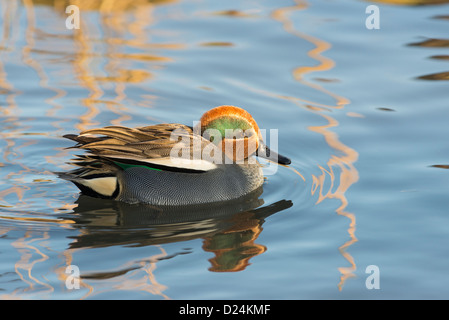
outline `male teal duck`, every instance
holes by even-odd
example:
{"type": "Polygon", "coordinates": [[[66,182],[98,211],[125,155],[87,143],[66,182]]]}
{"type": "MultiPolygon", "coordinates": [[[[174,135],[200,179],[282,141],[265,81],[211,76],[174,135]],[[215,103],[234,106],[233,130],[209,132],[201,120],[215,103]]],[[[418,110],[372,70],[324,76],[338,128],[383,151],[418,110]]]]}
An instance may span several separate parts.
{"type": "Polygon", "coordinates": [[[239,198],[259,188],[264,182],[261,165],[256,162],[253,156],[259,156],[284,165],[290,164],[291,160],[272,151],[263,143],[259,127],[250,114],[243,109],[233,106],[219,106],[208,111],[202,116],[198,124],[192,127],[180,124],[163,124],[134,128],[119,126],[111,126],[83,131],[79,135],[71,134],[63,136],[78,143],[73,147],[87,150],[87,154],[79,155],[71,163],[80,167],[69,172],[59,173],[59,177],[71,181],[85,194],[95,197],[111,199],[131,203],[142,203],[171,206],[197,204],[225,201],[239,198]]]}

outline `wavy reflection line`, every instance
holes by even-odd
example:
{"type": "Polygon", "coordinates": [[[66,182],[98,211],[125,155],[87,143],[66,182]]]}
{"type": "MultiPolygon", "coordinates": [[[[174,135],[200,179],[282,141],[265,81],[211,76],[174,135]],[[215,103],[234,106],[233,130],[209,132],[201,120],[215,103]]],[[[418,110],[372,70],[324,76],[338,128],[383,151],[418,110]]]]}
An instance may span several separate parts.
{"type": "MultiPolygon", "coordinates": [[[[15,150],[21,147],[16,146],[15,134],[20,131],[21,126],[17,114],[21,113],[15,99],[19,94],[12,84],[8,81],[8,77],[3,64],[4,59],[0,59],[0,89],[5,90],[7,106],[1,109],[1,110],[5,119],[1,122],[5,124],[4,128],[2,125],[2,131],[10,131],[8,132],[1,132],[0,136],[6,145],[2,149],[2,156],[6,164],[7,163],[16,164],[13,158],[19,159],[23,156],[15,150]]],[[[13,207],[4,199],[11,194],[16,194],[18,200],[22,202],[25,192],[30,188],[23,185],[15,185],[7,189],[0,191],[0,203],[6,207],[13,207]]],[[[2,47],[9,37],[9,35],[20,28],[16,19],[8,19],[4,19],[2,26],[5,31],[3,34],[2,47]]],[[[16,163],[23,169],[18,172],[10,172],[6,175],[5,180],[10,182],[12,177],[17,175],[20,176],[24,172],[30,172],[29,168],[19,163],[16,163]]],[[[4,13],[6,16],[13,15],[12,11],[16,11],[16,7],[12,7],[9,1],[4,13]]],[[[5,54],[1,50],[0,54],[5,54]]],[[[4,5],[2,1],[2,9],[4,5]]],[[[11,48],[14,44],[10,44],[11,48]]]]}
{"type": "MultiPolygon", "coordinates": [[[[13,100],[15,95],[13,86],[7,83],[7,75],[0,62],[0,86],[8,89],[8,95],[7,99],[8,105],[6,109],[5,115],[9,116],[10,128],[15,128],[14,132],[1,134],[7,143],[3,156],[7,162],[18,165],[24,169],[18,172],[10,172],[7,177],[8,180],[14,176],[24,177],[33,171],[18,160],[24,156],[16,151],[20,148],[23,148],[35,143],[33,140],[26,142],[17,147],[14,138],[18,135],[25,135],[29,127],[20,126],[18,117],[12,118],[13,111],[18,114],[20,110],[13,100]],[[16,155],[15,160],[9,159],[16,155]]],[[[22,49],[22,61],[37,73],[39,80],[39,84],[42,88],[56,93],[55,95],[45,100],[52,108],[45,114],[50,117],[62,106],[57,105],[54,100],[65,95],[65,91],[58,88],[49,86],[49,80],[42,65],[32,57],[31,53],[35,50],[36,27],[35,24],[36,20],[33,2],[28,0],[24,0],[23,3],[25,10],[27,22],[24,34],[26,44],[22,49]]],[[[0,191],[0,199],[4,201],[6,196],[15,193],[19,202],[23,202],[25,191],[30,189],[25,182],[19,185],[15,185],[6,190],[0,191]]],[[[53,222],[65,224],[68,221],[60,221],[56,219],[39,218],[19,216],[2,216],[3,219],[17,220],[31,222],[53,222]]],[[[58,165],[53,156],[46,156],[47,162],[58,165]],[[53,163],[48,160],[53,159],[53,163]]],[[[20,29],[19,25],[7,27],[12,30],[20,29]]],[[[66,151],[61,152],[66,154],[66,151]]]]}
{"type": "Polygon", "coordinates": [[[345,193],[351,185],[358,181],[358,172],[354,165],[358,157],[358,153],[354,150],[346,146],[340,142],[336,134],[328,129],[338,126],[338,122],[330,116],[322,114],[322,116],[328,120],[328,125],[323,126],[311,127],[309,129],[315,132],[323,134],[329,146],[342,153],[343,156],[334,156],[328,161],[329,171],[323,170],[323,174],[313,182],[320,187],[320,194],[317,204],[326,198],[334,198],[341,201],[341,205],[335,210],[338,214],[346,217],[350,220],[348,231],[351,239],[338,248],[343,257],[350,263],[351,267],[340,267],[339,270],[342,274],[340,282],[338,285],[340,292],[344,284],[347,279],[355,276],[356,265],[353,257],[345,250],[357,241],[355,234],[355,214],[345,211],[348,203],[345,193]],[[333,192],[335,177],[332,168],[336,165],[341,171],[339,178],[340,182],[333,192]],[[331,180],[331,184],[326,195],[322,195],[324,184],[325,176],[329,176],[331,180]]]}
{"type": "MultiPolygon", "coordinates": [[[[8,172],[5,178],[6,181],[13,181],[11,187],[0,191],[0,202],[5,203],[7,207],[13,207],[7,202],[6,197],[11,194],[16,194],[18,202],[23,202],[25,192],[31,188],[21,181],[20,179],[33,171],[27,166],[18,161],[23,158],[23,154],[19,151],[21,148],[25,148],[36,143],[36,141],[31,140],[27,140],[18,146],[15,137],[27,128],[20,125],[19,118],[11,116],[6,120],[8,124],[4,129],[10,130],[14,132],[0,133],[0,136],[6,144],[2,151],[3,153],[3,158],[6,163],[19,166],[21,169],[17,171],[12,171],[8,172]],[[20,178],[12,178],[16,176],[20,178]]],[[[18,111],[19,109],[14,102],[11,106],[18,111]]]]}
{"type": "Polygon", "coordinates": [[[27,65],[31,67],[35,71],[39,78],[39,84],[42,88],[55,93],[55,95],[45,100],[49,104],[54,108],[48,111],[47,115],[54,113],[57,109],[61,109],[61,106],[55,103],[54,100],[62,97],[66,95],[66,92],[62,89],[55,87],[51,87],[49,84],[49,79],[42,64],[41,64],[32,57],[31,53],[36,47],[35,43],[36,33],[36,21],[34,5],[32,0],[23,0],[23,4],[26,12],[27,22],[27,26],[25,32],[25,37],[26,45],[22,49],[22,61],[27,65]]]}
{"type": "MultiPolygon", "coordinates": [[[[0,86],[1,94],[5,95],[6,107],[0,106],[0,111],[3,118],[2,125],[2,130],[8,131],[9,130],[13,131],[20,127],[17,116],[19,109],[15,100],[16,96],[19,94],[14,87],[8,80],[8,75],[5,70],[4,63],[5,60],[3,56],[7,53],[2,48],[13,47],[14,43],[9,40],[14,30],[18,30],[18,19],[13,19],[17,10],[17,3],[13,1],[5,2],[1,1],[1,12],[3,13],[2,30],[3,28],[2,38],[0,42],[1,47],[0,52],[0,86]]],[[[14,207],[7,202],[6,197],[11,194],[15,194],[20,201],[22,201],[25,191],[29,189],[22,186],[13,186],[0,191],[0,208],[9,208],[14,207]]],[[[8,133],[2,132],[1,137],[6,146],[0,145],[5,163],[10,163],[10,159],[14,153],[14,147],[16,143],[14,139],[10,138],[12,134],[8,133]]],[[[14,228],[2,224],[0,227],[0,237],[6,237],[14,228]]],[[[6,176],[1,178],[5,181],[11,181],[11,177],[17,173],[9,172],[6,176]]],[[[8,299],[13,298],[13,295],[1,295],[0,299],[8,299]]],[[[0,161],[0,167],[5,166],[0,161]]]]}
{"type": "MultiPolygon", "coordinates": [[[[154,272],[156,269],[157,265],[156,263],[162,259],[168,256],[166,252],[162,247],[158,245],[157,247],[159,248],[161,252],[150,257],[149,262],[142,261],[141,264],[142,268],[146,274],[142,282],[147,285],[142,286],[142,290],[150,293],[154,295],[159,295],[167,300],[171,298],[163,293],[168,287],[157,282],[154,272]]],[[[130,288],[133,289],[133,287],[130,288]]]]}
{"type": "MultiPolygon", "coordinates": [[[[26,227],[25,233],[23,237],[11,243],[11,247],[15,247],[21,258],[15,262],[14,267],[15,272],[23,282],[27,284],[29,288],[23,289],[16,289],[8,298],[14,297],[17,293],[33,291],[37,286],[40,293],[52,293],[54,290],[53,286],[33,275],[33,269],[36,264],[43,262],[50,258],[36,245],[32,243],[36,241],[47,241],[50,237],[47,230],[40,231],[36,237],[31,227],[26,227]],[[34,259],[36,253],[40,258],[34,259]]],[[[11,176],[25,177],[32,170],[19,161],[24,155],[16,151],[22,148],[33,144],[37,141],[25,141],[22,145],[16,146],[15,136],[18,132],[21,136],[29,128],[20,126],[19,117],[9,118],[10,127],[16,129],[10,133],[3,133],[2,135],[7,143],[7,146],[3,152],[3,156],[7,162],[20,166],[24,169],[17,172],[9,172],[7,176],[7,181],[12,181],[11,176]]],[[[23,4],[25,9],[27,22],[25,30],[25,40],[26,44],[22,49],[22,62],[34,69],[40,77],[40,85],[44,88],[48,88],[48,79],[39,64],[32,58],[30,53],[34,45],[35,21],[34,7],[32,1],[27,0],[23,0],[23,4]]],[[[24,183],[20,183],[0,192],[0,198],[3,202],[6,196],[12,193],[16,193],[19,203],[23,201],[25,191],[31,189],[24,183]]],[[[32,222],[48,222],[48,220],[34,217],[24,217],[15,215],[13,216],[2,216],[3,219],[32,222]]],[[[8,109],[12,109],[19,113],[20,111],[13,98],[8,102],[8,109]]],[[[7,74],[3,71],[0,76],[2,84],[6,82],[7,74]]],[[[10,30],[16,28],[20,30],[19,26],[13,25],[10,30]]],[[[61,92],[56,92],[58,96],[61,92]]],[[[12,115],[11,111],[8,115],[12,115]]]]}
{"type": "MultiPolygon", "coordinates": [[[[37,34],[44,34],[36,28],[36,15],[33,1],[29,0],[23,0],[23,5],[25,10],[27,22],[24,34],[25,44],[22,49],[22,59],[23,63],[35,71],[39,79],[39,85],[47,91],[54,92],[55,95],[45,100],[52,107],[46,112],[46,116],[51,117],[57,110],[63,108],[53,100],[64,96],[66,93],[64,90],[57,87],[53,87],[49,85],[49,78],[46,73],[45,69],[42,64],[32,57],[32,53],[36,48],[36,38],[38,38],[37,34]]],[[[48,161],[53,158],[50,156],[46,156],[47,162],[58,165],[58,161],[48,161]]],[[[21,166],[28,172],[32,171],[21,163],[17,163],[21,166]]],[[[21,134],[24,134],[25,128],[22,127],[21,134]]],[[[31,141],[28,145],[36,143],[36,141],[31,141]]],[[[68,151],[61,151],[64,155],[68,153],[68,151]]],[[[24,145],[20,147],[25,147],[25,143],[24,145]]],[[[56,124],[54,128],[57,128],[56,124]]]]}
{"type": "MultiPolygon", "coordinates": [[[[112,290],[141,291],[160,296],[166,300],[170,300],[170,297],[163,292],[168,288],[168,287],[157,282],[154,272],[158,261],[167,258],[167,252],[159,245],[153,246],[160,250],[160,252],[138,262],[131,261],[113,271],[104,271],[85,274],[81,273],[81,279],[80,286],[84,286],[89,288],[89,292],[82,298],[93,297],[96,295],[100,295],[105,292],[109,292],[112,290]],[[86,283],[90,280],[103,281],[107,281],[107,287],[102,290],[98,290],[86,283]],[[143,270],[144,275],[141,274],[143,270]]],[[[59,272],[64,281],[66,276],[62,269],[59,272]]],[[[71,264],[71,260],[66,262],[71,264]]],[[[82,249],[73,249],[77,251],[82,249]]]]}
{"type": "MultiPolygon", "coordinates": [[[[104,70],[109,74],[118,74],[114,81],[110,81],[115,87],[114,91],[116,95],[114,99],[113,103],[107,103],[107,108],[119,116],[117,119],[111,120],[111,125],[121,125],[121,122],[132,119],[130,115],[126,113],[127,109],[122,103],[126,98],[126,90],[128,82],[140,82],[148,78],[150,74],[146,72],[134,70],[123,70],[120,67],[124,58],[143,61],[157,59],[153,56],[149,56],[145,54],[126,54],[118,52],[123,45],[119,42],[110,40],[123,38],[123,28],[120,27],[125,24],[123,15],[114,14],[109,16],[107,11],[102,13],[101,17],[102,25],[104,25],[105,37],[106,54],[109,58],[104,70]]],[[[145,43],[146,39],[144,29],[153,22],[152,16],[153,6],[146,6],[140,10],[134,10],[132,13],[135,21],[129,24],[127,30],[132,35],[132,39],[136,40],[135,44],[141,43],[145,43]]]]}
{"type": "MultiPolygon", "coordinates": [[[[67,249],[62,252],[64,260],[63,266],[57,268],[56,267],[54,271],[60,281],[65,284],[68,279],[72,274],[66,272],[68,266],[74,265],[73,264],[73,256],[77,249],[67,249]]],[[[81,288],[85,288],[87,291],[84,295],[80,300],[83,300],[90,296],[94,292],[94,288],[90,285],[85,282],[82,278],[78,278],[79,289],[76,290],[80,290],[81,288]]]]}
{"type": "Polygon", "coordinates": [[[14,267],[16,273],[24,284],[25,282],[29,287],[22,289],[17,289],[11,294],[6,295],[1,298],[6,299],[11,299],[23,293],[29,293],[31,294],[35,291],[39,291],[40,294],[51,294],[54,290],[53,286],[33,275],[33,269],[35,265],[43,262],[49,259],[48,255],[42,252],[38,245],[32,243],[37,241],[41,242],[45,242],[50,238],[49,234],[45,230],[40,236],[35,236],[32,231],[26,231],[23,237],[19,238],[11,244],[19,253],[21,257],[15,264],[14,267]],[[35,258],[36,254],[38,258],[35,258]]]}
{"type": "MultiPolygon", "coordinates": [[[[145,69],[132,69],[125,67],[127,61],[143,63],[162,62],[172,61],[170,58],[144,53],[125,53],[127,46],[138,48],[146,51],[149,49],[162,48],[177,49],[179,45],[147,45],[148,38],[146,30],[153,22],[152,14],[155,4],[146,1],[116,0],[108,1],[99,1],[93,8],[89,3],[77,1],[73,3],[81,5],[80,9],[98,10],[100,14],[100,26],[105,35],[101,43],[106,48],[98,54],[93,49],[93,45],[97,42],[96,37],[90,36],[89,30],[95,30],[95,26],[89,24],[88,20],[84,21],[80,28],[74,32],[74,40],[78,49],[76,58],[73,62],[76,75],[80,81],[92,94],[82,102],[90,110],[81,117],[81,124],[77,124],[77,129],[81,130],[94,123],[87,121],[101,112],[96,105],[103,94],[102,85],[114,86],[116,96],[112,102],[106,102],[106,108],[119,116],[110,122],[114,125],[118,125],[122,122],[132,118],[126,112],[128,108],[121,103],[126,97],[127,83],[139,83],[151,78],[152,74],[145,69]],[[103,59],[105,63],[105,76],[96,75],[91,72],[89,66],[95,58],[103,59]],[[125,31],[132,35],[131,39],[123,39],[125,31]],[[124,12],[120,12],[119,7],[123,8],[124,12]],[[123,25],[128,26],[123,29],[123,25]]],[[[160,1],[164,3],[172,1],[160,1]]]]}
{"type": "Polygon", "coordinates": [[[74,72],[80,83],[83,86],[89,91],[89,96],[81,101],[88,110],[78,118],[81,121],[74,126],[80,131],[84,131],[91,125],[98,124],[93,120],[100,112],[95,103],[103,94],[103,91],[95,81],[95,79],[90,74],[89,69],[89,54],[92,50],[89,44],[88,38],[83,31],[89,29],[84,20],[80,20],[80,28],[73,33],[73,39],[75,46],[74,58],[72,63],[74,72]]]}
{"type": "Polygon", "coordinates": [[[330,49],[331,48],[331,44],[323,40],[306,34],[295,29],[293,22],[289,19],[287,14],[294,11],[307,9],[307,4],[302,2],[297,1],[296,5],[289,7],[277,9],[272,12],[272,18],[282,23],[285,30],[290,33],[309,42],[315,46],[315,47],[308,52],[308,56],[320,63],[316,66],[303,66],[293,69],[293,77],[298,81],[333,98],[337,101],[337,105],[333,106],[318,104],[314,102],[306,101],[316,106],[322,106],[334,108],[340,108],[350,103],[348,99],[341,96],[337,95],[317,84],[304,81],[304,75],[309,73],[330,70],[335,66],[335,62],[333,60],[322,55],[322,53],[330,49]]]}
{"type": "Polygon", "coordinates": [[[12,33],[14,21],[15,14],[17,11],[18,5],[18,1],[10,1],[6,0],[6,1],[2,0],[0,4],[2,10],[0,12],[4,13],[3,14],[2,21],[3,19],[2,30],[2,41],[0,42],[1,46],[0,46],[2,50],[6,48],[7,47],[3,43],[10,38],[12,33]]]}
{"type": "MultiPolygon", "coordinates": [[[[99,105],[103,104],[107,109],[119,117],[110,121],[112,125],[120,125],[124,121],[131,119],[127,108],[122,102],[127,99],[126,90],[129,84],[140,83],[151,77],[150,73],[144,70],[127,68],[125,63],[132,62],[145,63],[159,61],[170,61],[170,59],[154,55],[134,53],[124,53],[127,45],[146,50],[150,47],[146,44],[148,38],[146,30],[153,21],[152,14],[154,7],[153,3],[146,1],[122,0],[118,1],[112,0],[96,1],[96,7],[85,8],[93,3],[76,1],[72,3],[80,6],[81,10],[98,10],[99,14],[98,25],[92,25],[88,19],[83,21],[80,29],[74,31],[73,40],[77,49],[75,53],[75,58],[72,62],[74,72],[80,84],[88,90],[89,96],[82,101],[87,110],[81,117],[76,127],[80,132],[97,123],[92,120],[101,112],[99,105]],[[101,28],[104,34],[101,44],[105,46],[99,53],[95,53],[94,46],[97,40],[91,31],[97,28],[101,28]],[[99,76],[92,72],[90,66],[97,61],[93,59],[101,59],[104,65],[103,70],[106,76],[99,76]],[[104,94],[103,85],[114,87],[115,96],[113,100],[101,100],[104,94]],[[124,33],[130,33],[130,38],[124,33]],[[129,24],[130,16],[133,21],[129,24]],[[124,40],[124,36],[131,39],[124,40]],[[124,10],[118,10],[119,6],[124,10]]],[[[168,299],[163,292],[166,287],[157,283],[153,272],[156,267],[157,257],[149,257],[150,264],[141,265],[147,276],[137,279],[130,278],[138,271],[128,272],[116,287],[127,290],[133,290],[137,288],[168,299]]],[[[83,299],[97,293],[86,283],[87,279],[81,282],[81,286],[90,287],[88,292],[83,299]]],[[[67,263],[72,261],[74,252],[67,250],[67,263]]],[[[67,279],[63,269],[59,269],[59,275],[62,280],[67,279]]],[[[161,247],[162,255],[167,255],[161,247]]],[[[164,46],[169,49],[177,46],[164,46]]]]}
{"type": "MultiPolygon", "coordinates": [[[[341,274],[340,281],[338,285],[339,290],[341,291],[347,279],[355,276],[356,265],[353,257],[346,251],[348,247],[358,241],[355,235],[356,226],[355,219],[355,215],[345,210],[348,204],[345,194],[349,187],[357,181],[359,177],[358,172],[354,165],[358,158],[358,153],[341,142],[336,134],[328,129],[338,126],[338,121],[331,117],[323,113],[322,105],[311,103],[315,106],[307,109],[322,117],[327,120],[328,124],[321,126],[317,126],[309,127],[309,130],[321,134],[329,146],[338,152],[330,157],[327,163],[328,170],[321,168],[322,174],[319,176],[313,176],[314,187],[312,187],[312,195],[319,188],[318,203],[327,198],[334,198],[340,200],[341,204],[336,210],[337,214],[344,216],[349,219],[348,233],[351,239],[339,247],[339,250],[342,255],[349,263],[351,267],[340,267],[339,270],[341,274]],[[335,186],[336,180],[334,166],[340,169],[339,183],[335,186]],[[325,192],[325,185],[326,177],[330,177],[331,187],[325,192]]],[[[336,101],[336,105],[327,105],[326,108],[336,109],[340,109],[351,102],[347,98],[337,95],[317,84],[304,80],[304,75],[310,73],[327,71],[333,68],[335,64],[333,60],[322,55],[322,53],[330,49],[332,45],[325,41],[298,31],[295,28],[293,22],[289,19],[288,14],[294,11],[300,10],[304,10],[308,7],[306,2],[296,1],[296,5],[275,10],[272,14],[273,19],[281,22],[286,31],[307,41],[316,46],[308,52],[308,56],[320,63],[316,66],[303,66],[296,68],[293,72],[294,79],[299,82],[313,89],[321,92],[331,97],[336,101]]],[[[298,104],[298,99],[291,99],[298,104]]]]}
{"type": "MultiPolygon", "coordinates": [[[[34,242],[38,241],[43,248],[42,241],[47,242],[50,238],[47,223],[57,223],[64,227],[74,222],[70,220],[64,220],[26,216],[16,214],[9,216],[1,216],[1,219],[30,222],[34,225],[25,227],[24,236],[10,244],[17,250],[20,257],[14,264],[14,270],[24,284],[29,286],[24,289],[17,289],[10,295],[6,295],[7,300],[21,294],[37,292],[42,294],[54,292],[54,287],[46,281],[44,276],[36,277],[34,273],[36,265],[50,259],[34,242]],[[35,223],[46,223],[40,226],[40,232],[33,231],[35,223]]],[[[7,86],[7,75],[2,66],[0,76],[0,82],[2,86],[8,88],[10,93],[7,98],[8,105],[5,114],[8,118],[8,130],[13,132],[1,134],[7,144],[3,151],[3,156],[6,162],[19,166],[24,169],[17,172],[10,171],[7,176],[7,181],[12,181],[12,176],[25,177],[33,171],[20,161],[24,155],[17,150],[36,143],[34,139],[17,146],[16,135],[23,135],[29,128],[20,124],[20,119],[14,114],[19,114],[21,111],[13,99],[19,93],[14,93],[12,85],[7,86]]],[[[26,15],[26,26],[24,34],[25,44],[22,49],[22,61],[36,72],[39,78],[39,85],[43,88],[55,92],[54,96],[45,101],[54,107],[48,112],[51,114],[61,107],[54,103],[54,99],[64,96],[64,90],[48,86],[48,78],[45,73],[45,69],[32,57],[31,53],[35,48],[36,26],[35,8],[32,0],[22,0],[26,15]]],[[[31,188],[22,182],[0,192],[0,200],[4,201],[9,194],[16,194],[19,203],[24,202],[25,192],[31,188]]],[[[20,25],[13,25],[11,29],[21,30],[20,25]]],[[[17,203],[7,207],[17,207],[17,203]]]]}
{"type": "Polygon", "coordinates": [[[374,2],[381,3],[385,3],[391,5],[398,5],[411,6],[432,5],[437,5],[447,3],[449,3],[449,0],[371,0],[374,2]]]}
{"type": "MultiPolygon", "coordinates": [[[[27,25],[25,31],[25,40],[26,44],[22,49],[22,59],[23,63],[35,71],[39,79],[39,84],[41,88],[47,91],[54,92],[54,95],[44,101],[52,107],[45,112],[45,116],[52,119],[58,110],[62,109],[62,106],[56,103],[55,100],[64,97],[67,93],[64,89],[49,85],[49,78],[47,75],[45,68],[45,64],[39,63],[40,62],[33,57],[32,52],[38,49],[36,45],[36,38],[41,37],[47,37],[49,34],[37,29],[36,24],[36,14],[34,4],[32,0],[23,0],[23,5],[26,11],[27,25]]],[[[43,156],[49,164],[59,167],[61,166],[59,159],[66,157],[69,151],[65,149],[57,149],[59,154],[43,156]]],[[[64,130],[59,124],[60,120],[56,121],[52,121],[51,124],[58,131],[64,130]]],[[[48,208],[52,206],[51,201],[49,201],[48,208]]],[[[41,174],[45,174],[45,172],[41,172],[41,174]]],[[[53,207],[61,207],[57,205],[53,207]]],[[[49,171],[47,174],[51,174],[49,171]]]]}

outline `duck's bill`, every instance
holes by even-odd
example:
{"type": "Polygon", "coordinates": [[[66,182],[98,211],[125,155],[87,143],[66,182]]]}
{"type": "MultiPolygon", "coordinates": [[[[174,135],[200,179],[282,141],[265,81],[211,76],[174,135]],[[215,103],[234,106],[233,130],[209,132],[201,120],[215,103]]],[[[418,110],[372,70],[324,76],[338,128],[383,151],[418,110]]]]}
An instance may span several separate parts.
{"type": "Polygon", "coordinates": [[[275,152],[269,149],[269,147],[264,144],[260,144],[258,149],[255,154],[259,157],[264,158],[269,160],[283,165],[287,165],[291,164],[291,160],[290,159],[275,152]]]}

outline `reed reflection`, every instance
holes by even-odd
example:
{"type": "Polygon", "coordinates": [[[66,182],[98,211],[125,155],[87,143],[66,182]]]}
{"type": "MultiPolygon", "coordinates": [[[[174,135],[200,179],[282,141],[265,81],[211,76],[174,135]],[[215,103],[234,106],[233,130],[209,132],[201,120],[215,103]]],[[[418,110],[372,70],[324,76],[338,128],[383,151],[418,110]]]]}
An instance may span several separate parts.
{"type": "Polygon", "coordinates": [[[396,5],[417,6],[434,5],[449,3],[449,0],[376,0],[372,1],[368,1],[370,2],[385,3],[385,4],[396,5]]]}
{"type": "Polygon", "coordinates": [[[311,73],[327,71],[333,68],[336,62],[322,54],[331,48],[331,44],[325,41],[298,31],[289,17],[290,12],[307,9],[307,3],[302,1],[296,1],[296,5],[275,10],[272,14],[273,19],[280,21],[286,31],[313,44],[314,48],[309,51],[308,55],[319,63],[315,66],[301,66],[294,69],[293,74],[296,81],[310,88],[331,97],[336,101],[336,105],[325,105],[311,101],[307,101],[294,97],[281,97],[288,100],[301,107],[320,116],[326,120],[327,124],[320,126],[310,126],[309,130],[321,134],[329,146],[334,151],[325,166],[319,166],[321,175],[312,175],[313,183],[311,194],[318,194],[318,204],[326,199],[338,199],[341,204],[336,210],[337,214],[346,217],[349,221],[348,232],[350,239],[338,248],[341,254],[349,263],[350,267],[339,267],[341,275],[338,287],[341,291],[347,279],[355,276],[356,264],[352,256],[346,250],[357,241],[355,234],[356,227],[354,214],[347,211],[348,201],[345,194],[351,185],[358,181],[358,172],[354,165],[358,157],[358,152],[341,142],[338,137],[331,129],[339,125],[338,121],[328,114],[328,109],[341,109],[351,102],[346,98],[338,95],[328,90],[316,83],[307,81],[304,76],[311,73]]]}
{"type": "MultiPolygon", "coordinates": [[[[409,46],[413,47],[432,48],[449,48],[449,39],[429,38],[431,39],[426,39],[421,41],[407,44],[409,46]]],[[[442,71],[444,72],[440,72],[419,76],[415,78],[421,80],[442,81],[449,81],[449,71],[442,71]]],[[[449,59],[449,55],[435,55],[430,57],[431,59],[444,61],[449,59]]],[[[434,18],[441,19],[441,16],[434,18]]]]}
{"type": "MultiPolygon", "coordinates": [[[[82,102],[87,111],[79,117],[80,121],[75,127],[79,130],[85,130],[99,122],[93,120],[104,111],[102,107],[106,106],[106,110],[117,114],[118,118],[110,121],[112,125],[120,125],[122,121],[132,120],[124,101],[129,99],[126,94],[127,90],[140,84],[152,80],[153,76],[152,70],[158,69],[166,63],[173,61],[169,58],[160,54],[160,50],[174,50],[182,48],[181,44],[152,43],[148,29],[154,23],[153,12],[156,5],[176,2],[172,0],[151,1],[147,0],[136,1],[126,0],[98,0],[96,1],[75,1],[70,4],[79,5],[80,11],[88,13],[94,11],[99,12],[99,17],[92,19],[82,19],[80,29],[73,31],[74,58],[72,62],[74,73],[81,86],[87,89],[89,94],[82,102]],[[115,96],[112,100],[103,98],[112,86],[115,96]],[[98,71],[100,65],[104,67],[98,71]],[[101,39],[100,44],[97,39],[101,39]]],[[[67,1],[50,1],[57,8],[63,8],[67,1]]],[[[127,100],[127,104],[143,106],[143,104],[127,100]]]]}
{"type": "MultiPolygon", "coordinates": [[[[3,184],[0,194],[0,205],[1,219],[0,232],[3,238],[8,238],[17,227],[7,223],[3,223],[5,219],[15,219],[21,221],[25,220],[27,215],[20,212],[9,212],[13,208],[27,207],[27,195],[31,187],[25,181],[25,177],[31,174],[33,170],[23,162],[27,148],[38,142],[24,132],[29,132],[31,126],[25,123],[21,115],[22,111],[16,100],[21,95],[20,91],[15,88],[15,84],[9,79],[10,75],[6,72],[5,65],[18,39],[13,35],[21,28],[17,19],[18,5],[17,1],[0,2],[3,15],[1,26],[3,31],[1,35],[0,48],[0,84],[2,100],[0,111],[2,118],[0,122],[0,135],[1,141],[0,146],[2,154],[1,177],[3,184]]],[[[32,270],[35,265],[47,261],[48,257],[40,247],[40,243],[49,240],[48,230],[34,231],[29,227],[20,235],[12,236],[11,246],[16,250],[20,258],[14,264],[15,275],[26,285],[22,292],[27,293],[38,291],[47,294],[53,292],[53,287],[43,279],[33,274],[32,270]]],[[[25,32],[26,45],[22,48],[23,62],[31,67],[35,66],[29,54],[29,49],[32,42],[30,36],[34,27],[33,15],[27,11],[28,22],[25,32]]],[[[16,292],[22,291],[18,289],[11,295],[0,295],[0,298],[14,298],[16,292]]]]}
{"type": "MultiPolygon", "coordinates": [[[[177,44],[153,43],[147,29],[154,21],[152,17],[155,6],[176,1],[170,0],[95,0],[91,1],[41,0],[28,0],[18,1],[0,0],[0,30],[0,92],[2,100],[0,112],[3,118],[0,122],[2,160],[0,164],[2,181],[6,182],[0,190],[1,227],[0,232],[6,239],[15,228],[9,222],[13,221],[21,226],[22,235],[13,234],[14,241],[10,244],[20,257],[14,264],[14,271],[24,285],[6,298],[12,298],[25,294],[40,292],[45,295],[56,291],[48,280],[34,275],[40,273],[34,269],[49,259],[45,242],[50,242],[51,229],[57,224],[58,228],[68,228],[74,222],[59,215],[62,211],[71,211],[75,205],[52,196],[55,187],[49,181],[49,187],[40,192],[38,183],[46,180],[37,178],[30,184],[27,180],[32,175],[45,173],[31,166],[25,160],[32,146],[42,142],[33,136],[36,119],[22,117],[30,111],[16,102],[17,98],[30,93],[20,90],[22,83],[16,74],[8,74],[6,66],[9,62],[37,77],[35,86],[44,98],[35,102],[40,106],[34,108],[33,113],[48,119],[49,131],[40,135],[49,136],[68,131],[66,123],[71,121],[70,115],[82,109],[82,114],[76,117],[74,126],[81,131],[99,123],[98,117],[108,112],[116,116],[109,123],[116,126],[132,118],[127,105],[127,90],[152,79],[152,72],[172,60],[160,54],[161,50],[175,50],[183,47],[177,44]],[[77,5],[83,14],[81,29],[70,32],[64,28],[65,8],[71,4],[77,5]],[[49,198],[45,212],[34,212],[33,203],[35,198],[49,198]],[[70,99],[74,92],[81,108],[71,108],[58,103],[62,97],[70,99]],[[88,93],[79,95],[77,90],[71,91],[67,89],[85,89],[88,93]]],[[[42,157],[47,163],[49,168],[63,167],[68,151],[62,148],[54,148],[53,153],[48,150],[42,157]]],[[[71,249],[62,252],[63,266],[70,265],[73,260],[71,249]]],[[[65,280],[64,267],[55,267],[60,280],[65,280]]],[[[151,107],[151,98],[135,106],[151,107]]],[[[92,288],[82,283],[90,295],[92,288]]]]}

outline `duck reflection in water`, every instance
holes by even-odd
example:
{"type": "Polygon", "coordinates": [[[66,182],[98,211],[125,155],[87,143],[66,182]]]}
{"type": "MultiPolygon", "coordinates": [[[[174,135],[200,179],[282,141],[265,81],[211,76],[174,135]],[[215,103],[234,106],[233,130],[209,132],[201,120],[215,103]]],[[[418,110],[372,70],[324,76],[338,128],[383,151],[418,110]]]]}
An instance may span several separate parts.
{"type": "Polygon", "coordinates": [[[269,205],[264,205],[264,201],[261,197],[263,190],[262,186],[250,194],[237,200],[199,205],[181,206],[155,206],[144,204],[129,204],[112,200],[98,199],[87,196],[81,194],[76,202],[77,206],[70,218],[75,222],[74,227],[83,230],[70,245],[70,248],[90,248],[114,246],[118,245],[134,247],[139,246],[158,245],[168,243],[185,241],[203,238],[203,249],[216,255],[209,260],[211,264],[210,271],[219,272],[231,272],[244,270],[249,264],[249,259],[266,251],[266,247],[255,242],[262,230],[262,226],[266,218],[276,213],[291,207],[293,203],[289,200],[281,200],[269,205]]]}

